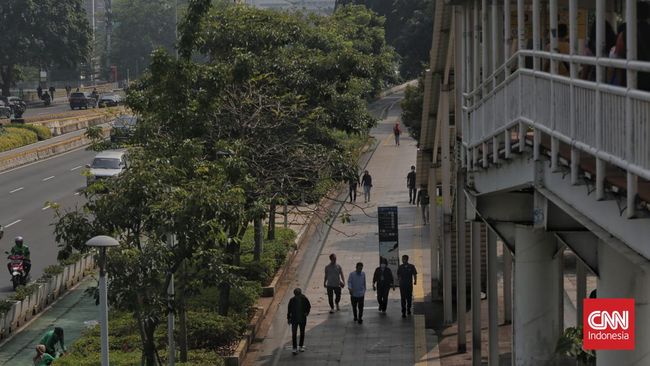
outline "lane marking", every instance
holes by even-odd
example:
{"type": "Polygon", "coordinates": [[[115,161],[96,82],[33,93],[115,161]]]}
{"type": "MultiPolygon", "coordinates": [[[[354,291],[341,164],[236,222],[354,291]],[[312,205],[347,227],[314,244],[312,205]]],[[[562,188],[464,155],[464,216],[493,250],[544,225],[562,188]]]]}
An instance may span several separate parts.
{"type": "Polygon", "coordinates": [[[16,224],[22,221],[23,220],[19,219],[9,224],[5,225],[5,228],[7,228],[16,224]]]}
{"type": "Polygon", "coordinates": [[[49,205],[48,205],[44,207],[43,206],[42,211],[44,211],[48,209],[52,207],[49,205]]]}
{"type": "Polygon", "coordinates": [[[41,181],[47,181],[55,177],[56,176],[51,176],[49,177],[45,178],[41,181]]]}
{"type": "Polygon", "coordinates": [[[77,192],[73,194],[76,196],[80,195],[80,193],[82,192],[77,192]]]}
{"type": "Polygon", "coordinates": [[[24,187],[20,187],[16,189],[10,191],[9,193],[12,194],[19,191],[24,189],[24,187]]]}
{"type": "Polygon", "coordinates": [[[0,175],[2,175],[16,171],[24,168],[44,162],[62,157],[66,155],[87,149],[85,145],[72,150],[59,154],[40,160],[39,160],[16,167],[8,170],[0,171],[0,175]]]}
{"type": "Polygon", "coordinates": [[[81,164],[80,166],[77,166],[69,170],[71,171],[78,170],[76,169],[82,168],[81,164]]]}

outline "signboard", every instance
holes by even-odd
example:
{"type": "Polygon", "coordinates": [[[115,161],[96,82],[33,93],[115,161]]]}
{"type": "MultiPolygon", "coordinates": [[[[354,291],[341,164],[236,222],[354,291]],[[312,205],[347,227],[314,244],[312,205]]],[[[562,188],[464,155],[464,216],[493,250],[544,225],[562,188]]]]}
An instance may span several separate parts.
{"type": "Polygon", "coordinates": [[[397,206],[389,206],[385,207],[378,207],[378,225],[379,247],[379,252],[380,258],[385,258],[388,262],[388,266],[391,270],[396,278],[400,258],[399,257],[398,223],[398,215],[397,206]]]}

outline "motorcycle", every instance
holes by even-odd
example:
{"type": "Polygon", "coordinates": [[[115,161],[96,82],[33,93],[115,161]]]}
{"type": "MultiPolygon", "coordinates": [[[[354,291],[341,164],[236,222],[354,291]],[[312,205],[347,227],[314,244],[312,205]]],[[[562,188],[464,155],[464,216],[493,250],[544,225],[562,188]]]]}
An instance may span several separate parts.
{"type": "Polygon", "coordinates": [[[13,255],[6,252],[4,254],[9,254],[8,258],[9,262],[7,266],[12,276],[11,280],[13,285],[14,292],[18,286],[22,285],[26,285],[28,281],[28,276],[25,270],[25,258],[21,255],[13,255]]]}
{"type": "Polygon", "coordinates": [[[46,92],[45,94],[44,92],[42,99],[44,103],[45,106],[49,106],[51,103],[51,99],[50,95],[46,92]]]}

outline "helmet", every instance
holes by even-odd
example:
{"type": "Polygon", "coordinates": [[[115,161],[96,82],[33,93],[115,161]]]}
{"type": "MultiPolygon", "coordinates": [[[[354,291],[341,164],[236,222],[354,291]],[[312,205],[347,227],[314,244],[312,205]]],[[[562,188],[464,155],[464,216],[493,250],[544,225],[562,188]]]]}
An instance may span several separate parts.
{"type": "Polygon", "coordinates": [[[20,245],[22,245],[24,241],[22,236],[19,236],[15,238],[15,244],[20,245]]]}

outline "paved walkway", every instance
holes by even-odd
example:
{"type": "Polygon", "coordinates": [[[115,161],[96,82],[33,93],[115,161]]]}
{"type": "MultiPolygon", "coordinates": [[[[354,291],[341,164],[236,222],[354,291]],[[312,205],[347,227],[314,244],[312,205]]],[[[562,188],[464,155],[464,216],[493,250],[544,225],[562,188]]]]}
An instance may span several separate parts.
{"type": "Polygon", "coordinates": [[[389,109],[386,118],[371,132],[379,143],[366,168],[373,177],[373,187],[370,204],[363,204],[363,194],[359,192],[356,205],[346,203],[342,211],[351,214],[351,222],[344,224],[336,220],[319,253],[315,255],[313,263],[300,263],[310,267],[308,271],[300,272],[292,282],[290,288],[300,286],[313,305],[308,321],[305,344],[307,351],[296,356],[291,353],[290,331],[286,324],[286,306],[290,293],[279,306],[272,326],[261,345],[252,364],[268,366],[283,365],[307,365],[311,366],[340,365],[425,365],[427,357],[428,343],[435,341],[435,337],[427,337],[424,327],[424,316],[417,313],[405,319],[401,318],[399,291],[390,291],[387,314],[378,313],[376,295],[372,290],[372,275],[378,263],[377,206],[398,205],[400,254],[408,254],[418,270],[418,286],[413,290],[417,301],[424,301],[424,283],[429,284],[429,252],[422,249],[428,230],[424,230],[415,206],[408,203],[408,192],[406,188],[406,176],[411,165],[415,165],[416,141],[403,135],[400,148],[394,145],[392,127],[400,113],[399,104],[400,94],[381,100],[389,109]],[[335,252],[347,278],[357,262],[363,262],[369,289],[365,296],[364,321],[362,325],[353,322],[349,295],[344,288],[340,311],[329,315],[329,307],[323,283],[323,269],[329,261],[328,255],[335,252]]]}
{"type": "Polygon", "coordinates": [[[96,284],[96,279],[87,278],[52,306],[6,342],[0,345],[0,365],[23,366],[31,366],[35,353],[34,348],[44,333],[55,326],[64,328],[66,348],[70,346],[80,335],[85,326],[84,322],[97,320],[100,311],[90,296],[84,296],[85,289],[96,284]]]}

